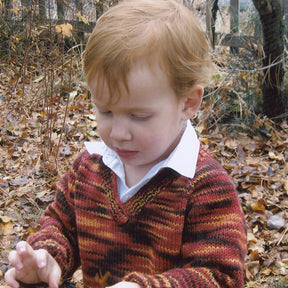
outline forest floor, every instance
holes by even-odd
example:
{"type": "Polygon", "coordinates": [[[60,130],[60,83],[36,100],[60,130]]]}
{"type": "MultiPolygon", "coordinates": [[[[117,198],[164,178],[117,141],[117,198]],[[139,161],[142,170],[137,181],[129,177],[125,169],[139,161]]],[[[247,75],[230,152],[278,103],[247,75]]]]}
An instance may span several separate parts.
{"type": "MultiPolygon", "coordinates": [[[[83,141],[93,141],[97,136],[97,124],[88,93],[79,71],[81,67],[73,64],[65,59],[63,66],[68,71],[65,75],[48,69],[43,74],[35,73],[36,67],[26,66],[25,78],[22,70],[2,63],[0,73],[0,252],[0,287],[7,287],[3,277],[8,264],[7,256],[19,240],[25,239],[39,228],[38,220],[46,206],[54,199],[56,184],[83,148],[83,141]]],[[[288,136],[288,122],[277,123],[252,113],[235,94],[235,83],[227,81],[218,91],[218,96],[206,97],[201,109],[193,121],[201,141],[210,148],[211,152],[229,172],[239,192],[239,196],[246,218],[248,229],[248,250],[245,266],[245,287],[288,287],[288,136]],[[239,107],[237,113],[231,112],[232,105],[239,107]]],[[[75,277],[78,287],[82,287],[79,272],[75,277]]],[[[241,77],[247,77],[244,73],[241,77]]]]}

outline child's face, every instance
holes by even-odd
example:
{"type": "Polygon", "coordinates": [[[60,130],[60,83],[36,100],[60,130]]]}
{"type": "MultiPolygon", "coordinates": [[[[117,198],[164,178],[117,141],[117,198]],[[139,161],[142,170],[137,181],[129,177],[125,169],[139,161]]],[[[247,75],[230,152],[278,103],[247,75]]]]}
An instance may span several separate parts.
{"type": "Polygon", "coordinates": [[[90,81],[89,85],[94,102],[96,106],[96,112],[98,128],[98,133],[107,146],[113,150],[118,154],[126,168],[139,169],[146,172],[158,162],[166,158],[171,153],[178,143],[180,139],[185,121],[189,118],[184,111],[185,99],[179,100],[170,86],[168,78],[159,67],[152,70],[145,64],[141,62],[137,62],[132,68],[128,76],[129,96],[124,88],[118,102],[109,106],[105,105],[105,98],[108,97],[108,88],[104,86],[103,93],[104,96],[100,102],[96,95],[97,87],[97,83],[90,81]]]}

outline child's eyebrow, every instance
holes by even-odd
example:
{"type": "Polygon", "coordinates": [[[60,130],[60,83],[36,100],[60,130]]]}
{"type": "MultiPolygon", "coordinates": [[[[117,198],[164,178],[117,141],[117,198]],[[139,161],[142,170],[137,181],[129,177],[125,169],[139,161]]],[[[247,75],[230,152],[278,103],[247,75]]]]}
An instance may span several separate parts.
{"type": "Polygon", "coordinates": [[[135,112],[149,112],[153,110],[152,107],[140,107],[134,106],[136,107],[131,106],[133,107],[127,107],[127,110],[135,112]]]}
{"type": "MultiPolygon", "coordinates": [[[[143,106],[133,106],[134,105],[130,106],[122,107],[120,109],[124,112],[129,113],[133,112],[134,113],[152,113],[153,111],[153,107],[143,106]]],[[[94,103],[96,107],[96,108],[106,110],[113,110],[113,105],[106,104],[96,103],[96,100],[94,103]]]]}

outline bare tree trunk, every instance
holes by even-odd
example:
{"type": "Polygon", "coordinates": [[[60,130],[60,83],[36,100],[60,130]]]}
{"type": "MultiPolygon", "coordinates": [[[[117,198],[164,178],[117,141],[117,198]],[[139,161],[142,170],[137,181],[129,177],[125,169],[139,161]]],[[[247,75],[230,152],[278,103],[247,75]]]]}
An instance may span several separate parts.
{"type": "Polygon", "coordinates": [[[5,0],[3,1],[4,7],[3,11],[2,9],[1,11],[3,15],[0,16],[4,18],[2,19],[10,19],[11,17],[11,8],[13,7],[12,4],[12,0],[5,0]]]}
{"type": "MultiPolygon", "coordinates": [[[[288,48],[288,41],[287,43],[288,35],[288,1],[286,0],[282,0],[283,7],[284,13],[284,33],[286,41],[285,40],[286,46],[286,52],[288,48]]],[[[285,112],[288,112],[288,96],[286,93],[286,96],[284,96],[284,100],[285,112]]],[[[283,90],[287,92],[288,94],[288,91],[287,90],[283,90]]]]}
{"type": "Polygon", "coordinates": [[[288,38],[288,1],[286,0],[282,0],[283,2],[284,18],[285,29],[284,29],[286,37],[288,38]]]}
{"type": "MultiPolygon", "coordinates": [[[[84,31],[77,31],[76,36],[75,34],[76,42],[79,43],[83,43],[84,41],[84,31]]],[[[77,11],[81,13],[82,16],[83,14],[83,8],[84,4],[82,0],[75,0],[76,8],[77,11]]]]}
{"type": "Polygon", "coordinates": [[[41,23],[45,23],[44,22],[46,18],[46,9],[45,0],[39,0],[39,19],[41,23]]]}
{"type": "MultiPolygon", "coordinates": [[[[232,34],[238,34],[239,32],[239,20],[240,4],[240,0],[230,0],[230,30],[232,34]]],[[[239,52],[239,47],[233,47],[233,46],[229,48],[231,48],[231,52],[234,54],[238,54],[239,52]]]]}
{"type": "Polygon", "coordinates": [[[105,1],[101,0],[96,0],[96,19],[97,19],[103,14],[104,10],[104,4],[103,2],[105,1]]]}
{"type": "Polygon", "coordinates": [[[253,0],[254,5],[258,11],[262,25],[263,35],[263,40],[265,56],[263,60],[264,73],[265,77],[262,88],[263,96],[263,113],[270,118],[281,116],[285,112],[284,80],[284,61],[280,61],[284,59],[284,32],[283,11],[281,8],[281,0],[253,0]]]}
{"type": "Polygon", "coordinates": [[[212,21],[211,25],[212,33],[212,44],[214,50],[216,43],[216,29],[215,25],[216,23],[217,13],[219,9],[218,4],[218,0],[214,0],[213,2],[212,9],[212,21]]]}
{"type": "Polygon", "coordinates": [[[64,5],[63,0],[57,0],[57,14],[58,20],[64,20],[64,5]]]}
{"type": "Polygon", "coordinates": [[[218,0],[207,0],[206,5],[206,28],[209,40],[210,40],[210,43],[213,49],[215,49],[216,41],[216,31],[215,27],[217,15],[217,13],[219,9],[218,4],[218,0]]]}
{"type": "Polygon", "coordinates": [[[23,23],[25,23],[25,20],[26,22],[29,16],[29,12],[31,8],[31,1],[34,1],[32,0],[21,0],[21,4],[23,8],[22,9],[22,15],[23,23]]]}

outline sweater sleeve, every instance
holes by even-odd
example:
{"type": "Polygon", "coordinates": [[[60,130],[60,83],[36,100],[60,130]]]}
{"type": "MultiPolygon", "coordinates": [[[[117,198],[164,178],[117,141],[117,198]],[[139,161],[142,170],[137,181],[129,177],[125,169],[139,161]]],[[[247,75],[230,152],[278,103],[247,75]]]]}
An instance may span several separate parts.
{"type": "Polygon", "coordinates": [[[215,287],[228,288],[242,288],[244,284],[243,276],[244,264],[244,260],[246,253],[246,227],[243,213],[240,204],[236,190],[228,175],[218,162],[204,152],[205,161],[198,164],[198,170],[192,182],[191,190],[194,190],[190,195],[186,211],[185,223],[183,233],[180,265],[162,274],[152,275],[147,275],[142,273],[134,272],[127,275],[124,280],[138,283],[141,287],[150,288],[162,287],[163,288],[182,288],[201,287],[210,288],[215,287]]]}
{"type": "Polygon", "coordinates": [[[38,232],[29,236],[27,240],[34,249],[46,249],[57,261],[62,271],[62,279],[70,278],[79,265],[79,257],[74,210],[74,204],[73,202],[75,190],[75,180],[78,168],[82,160],[88,152],[85,152],[79,156],[73,164],[71,168],[60,181],[57,187],[56,196],[54,200],[46,209],[40,220],[41,228],[38,232]]]}

